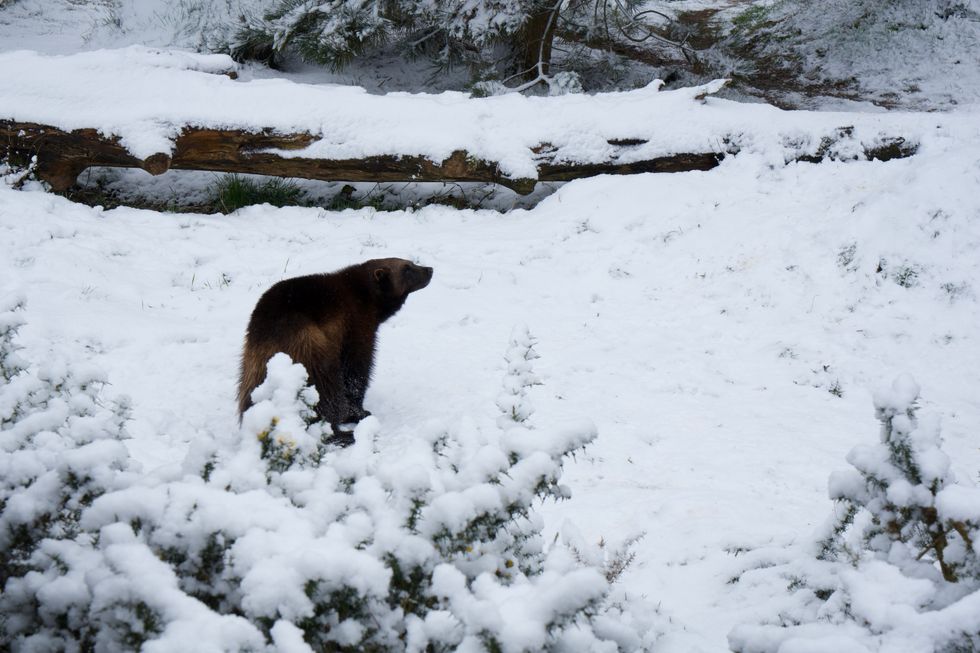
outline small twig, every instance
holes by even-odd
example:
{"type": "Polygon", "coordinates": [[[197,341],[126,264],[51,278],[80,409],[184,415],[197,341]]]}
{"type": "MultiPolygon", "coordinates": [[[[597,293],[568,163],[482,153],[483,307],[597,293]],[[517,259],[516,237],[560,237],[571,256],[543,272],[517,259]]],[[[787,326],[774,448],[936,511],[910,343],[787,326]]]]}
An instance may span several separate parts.
{"type": "Polygon", "coordinates": [[[973,548],[973,543],[968,530],[962,522],[952,521],[950,525],[960,536],[963,540],[968,550],[973,548]]]}

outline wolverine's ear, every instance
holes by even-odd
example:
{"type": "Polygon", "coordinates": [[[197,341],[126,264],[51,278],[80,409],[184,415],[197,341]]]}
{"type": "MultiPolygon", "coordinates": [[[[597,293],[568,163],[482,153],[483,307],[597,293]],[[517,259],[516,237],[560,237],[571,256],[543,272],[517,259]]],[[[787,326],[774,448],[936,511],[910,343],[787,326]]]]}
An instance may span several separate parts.
{"type": "Polygon", "coordinates": [[[376,268],[373,273],[375,280],[379,282],[388,277],[389,273],[388,268],[376,268]]]}

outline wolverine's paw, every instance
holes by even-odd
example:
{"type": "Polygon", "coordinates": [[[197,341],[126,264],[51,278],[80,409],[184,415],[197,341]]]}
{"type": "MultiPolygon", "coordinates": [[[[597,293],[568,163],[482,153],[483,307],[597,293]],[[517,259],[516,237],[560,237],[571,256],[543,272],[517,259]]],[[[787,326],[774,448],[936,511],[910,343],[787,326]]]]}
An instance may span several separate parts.
{"type": "Polygon", "coordinates": [[[371,416],[371,413],[361,408],[352,408],[342,421],[343,424],[353,423],[355,424],[367,417],[371,416]]]}
{"type": "Polygon", "coordinates": [[[355,441],[352,432],[339,431],[335,431],[335,434],[325,440],[325,444],[336,446],[343,448],[353,445],[355,441]]]}

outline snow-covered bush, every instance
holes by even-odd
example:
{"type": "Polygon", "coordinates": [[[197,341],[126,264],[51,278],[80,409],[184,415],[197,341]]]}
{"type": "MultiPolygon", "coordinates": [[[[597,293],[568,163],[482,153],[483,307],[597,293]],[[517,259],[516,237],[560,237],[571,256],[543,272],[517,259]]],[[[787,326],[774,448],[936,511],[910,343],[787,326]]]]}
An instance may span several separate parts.
{"type": "Polygon", "coordinates": [[[377,46],[397,40],[421,52],[428,50],[434,58],[443,60],[472,58],[478,50],[494,41],[517,35],[530,17],[547,3],[540,0],[520,0],[516,2],[503,2],[499,0],[430,0],[423,2],[364,0],[276,0],[261,20],[251,20],[240,33],[236,49],[241,55],[274,58],[287,49],[294,49],[306,60],[333,66],[341,65],[377,46]]]}
{"type": "Polygon", "coordinates": [[[525,423],[534,412],[533,405],[527,395],[529,387],[540,385],[540,381],[533,371],[533,361],[539,357],[534,348],[536,340],[525,325],[515,332],[504,358],[507,365],[507,370],[501,394],[497,397],[497,405],[502,413],[498,421],[502,428],[525,423]]]}
{"type": "Polygon", "coordinates": [[[67,640],[89,642],[102,637],[99,628],[115,629],[118,624],[91,624],[75,607],[79,579],[67,573],[78,556],[86,556],[96,537],[82,525],[82,516],[96,500],[132,481],[133,468],[123,441],[128,413],[127,399],[112,400],[100,396],[105,380],[99,372],[70,369],[56,363],[37,368],[28,366],[19,353],[14,339],[22,323],[23,302],[15,299],[0,311],[0,540],[0,642],[7,643],[24,636],[41,650],[67,650],[67,640]]]}
{"type": "Polygon", "coordinates": [[[799,561],[776,571],[798,591],[800,602],[779,616],[778,625],[738,627],[729,637],[734,650],[745,652],[798,650],[975,651],[980,644],[980,488],[954,479],[948,456],[943,452],[937,419],[917,419],[915,406],[920,390],[909,376],[901,376],[889,388],[874,395],[876,414],[882,425],[879,444],[856,446],[847,457],[853,469],[830,476],[830,496],[837,501],[837,512],[816,544],[815,559],[799,561]]]}
{"type": "MultiPolygon", "coordinates": [[[[407,57],[425,56],[445,72],[462,64],[471,70],[475,92],[483,95],[545,87],[551,95],[582,92],[582,83],[576,70],[552,71],[553,42],[563,35],[574,41],[612,44],[616,38],[640,42],[649,38],[650,29],[641,17],[668,16],[659,11],[641,10],[646,5],[639,0],[562,1],[545,0],[274,0],[261,18],[246,18],[230,50],[237,59],[255,59],[275,65],[288,53],[298,53],[304,60],[337,68],[385,47],[407,57]]],[[[574,57],[561,57],[561,64],[566,67],[586,63],[574,57]]]]}
{"type": "Polygon", "coordinates": [[[36,182],[37,157],[34,156],[23,165],[18,165],[6,158],[0,158],[0,183],[9,187],[16,188],[23,188],[29,184],[40,186],[40,182],[36,182]]]}
{"type": "MultiPolygon", "coordinates": [[[[637,650],[645,640],[621,606],[603,607],[608,585],[600,569],[584,565],[562,546],[545,547],[535,503],[569,495],[559,481],[563,458],[596,437],[591,423],[553,430],[533,428],[524,401],[501,402],[502,420],[466,420],[452,428],[430,427],[383,439],[377,418],[362,420],[352,446],[338,449],[327,441],[332,432],[312,419],[316,393],[306,386],[306,371],[283,355],[274,357],[237,434],[194,447],[181,480],[141,478],[132,474],[121,442],[123,411],[90,406],[96,396],[66,375],[43,378],[25,369],[11,342],[18,322],[7,313],[2,352],[5,367],[3,451],[4,501],[0,517],[6,535],[27,524],[25,545],[3,547],[4,588],[0,604],[0,646],[18,650],[61,650],[448,651],[637,650]]],[[[530,368],[532,338],[524,331],[509,348],[505,396],[521,397],[535,378],[530,368]]]]}
{"type": "Polygon", "coordinates": [[[922,422],[916,418],[914,408],[920,389],[909,376],[897,378],[889,390],[875,395],[876,415],[882,424],[881,444],[856,447],[847,458],[854,469],[831,476],[830,494],[844,509],[832,526],[832,532],[823,540],[821,557],[856,557],[854,546],[859,545],[900,566],[923,563],[938,570],[946,581],[955,582],[962,578],[980,580],[980,551],[973,548],[980,526],[980,492],[956,484],[950,469],[950,459],[942,452],[938,422],[934,419],[922,422]]]}

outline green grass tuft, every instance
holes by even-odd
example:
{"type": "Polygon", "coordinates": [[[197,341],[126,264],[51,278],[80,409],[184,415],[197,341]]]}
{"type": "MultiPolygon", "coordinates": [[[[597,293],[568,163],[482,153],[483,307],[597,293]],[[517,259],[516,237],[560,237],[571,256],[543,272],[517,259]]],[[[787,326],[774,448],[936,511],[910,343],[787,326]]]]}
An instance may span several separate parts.
{"type": "Polygon", "coordinates": [[[276,178],[260,183],[248,178],[233,174],[218,179],[214,184],[212,190],[213,203],[215,208],[224,213],[230,213],[246,206],[261,204],[269,204],[277,207],[303,205],[303,192],[294,182],[280,178],[276,178]]]}

